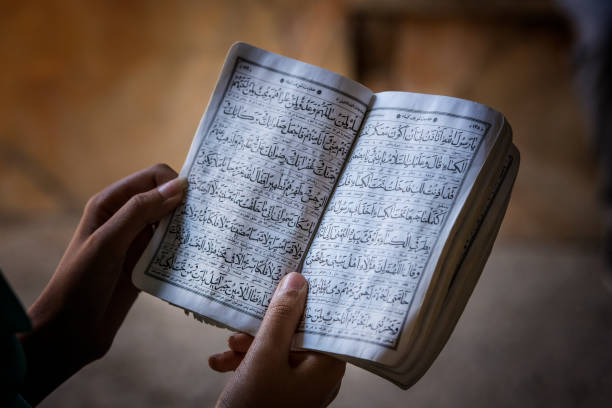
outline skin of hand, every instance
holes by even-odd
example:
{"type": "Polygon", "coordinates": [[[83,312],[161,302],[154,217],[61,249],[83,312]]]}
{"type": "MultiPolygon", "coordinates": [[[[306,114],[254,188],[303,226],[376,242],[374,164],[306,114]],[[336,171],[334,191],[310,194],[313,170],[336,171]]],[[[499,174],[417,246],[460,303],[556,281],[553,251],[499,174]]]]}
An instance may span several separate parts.
{"type": "Polygon", "coordinates": [[[83,215],[71,241],[55,272],[40,296],[27,311],[34,330],[20,336],[27,362],[27,371],[21,395],[34,406],[64,381],[85,365],[105,355],[109,349],[117,332],[138,294],[131,281],[131,271],[151,238],[156,222],[173,210],[182,200],[187,183],[186,178],[177,178],[176,172],[166,165],[160,164],[126,177],[92,197],[86,205],[83,215]]]}
{"type": "Polygon", "coordinates": [[[304,310],[307,293],[307,281],[301,274],[294,272],[285,276],[280,282],[266,313],[261,326],[255,338],[243,333],[232,335],[228,341],[230,350],[210,357],[209,364],[216,371],[224,372],[236,370],[222,392],[217,403],[217,407],[323,407],[332,402],[339,390],[346,366],[345,362],[317,352],[290,352],[292,339],[304,310]]]}

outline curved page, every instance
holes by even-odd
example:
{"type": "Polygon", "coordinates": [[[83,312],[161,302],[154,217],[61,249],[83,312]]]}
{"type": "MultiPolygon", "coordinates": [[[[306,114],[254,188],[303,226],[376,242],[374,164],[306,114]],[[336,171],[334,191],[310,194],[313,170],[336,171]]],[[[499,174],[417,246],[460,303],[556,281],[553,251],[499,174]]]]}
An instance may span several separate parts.
{"type": "Polygon", "coordinates": [[[325,70],[240,43],[231,48],[211,101],[199,127],[181,174],[189,178],[189,187],[185,200],[169,218],[163,221],[136,268],[132,278],[138,287],[168,301],[238,330],[255,333],[277,284],[283,275],[299,267],[361,124],[372,95],[365,87],[325,70]]]}
{"type": "Polygon", "coordinates": [[[303,272],[310,284],[306,310],[296,345],[379,362],[388,365],[397,364],[409,349],[422,305],[431,283],[435,285],[435,272],[461,209],[486,158],[497,140],[503,121],[501,114],[480,104],[449,97],[408,93],[386,92],[377,95],[306,257],[303,272]]]}

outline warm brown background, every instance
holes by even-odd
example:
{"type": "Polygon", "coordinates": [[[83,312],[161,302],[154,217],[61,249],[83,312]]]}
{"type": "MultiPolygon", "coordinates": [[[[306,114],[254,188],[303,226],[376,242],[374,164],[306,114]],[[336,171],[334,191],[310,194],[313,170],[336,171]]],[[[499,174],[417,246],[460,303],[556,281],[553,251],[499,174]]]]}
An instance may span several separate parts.
{"type": "MultiPolygon", "coordinates": [[[[511,204],[492,257],[451,341],[427,375],[406,393],[361,370],[350,368],[335,406],[601,406],[612,401],[612,296],[601,283],[603,268],[599,259],[602,210],[596,198],[596,172],[581,104],[574,91],[572,63],[572,29],[559,10],[549,1],[365,1],[244,1],[49,1],[0,2],[0,265],[27,307],[51,275],[87,198],[116,179],[160,161],[180,168],[229,46],[240,40],[350,76],[377,90],[401,90],[449,95],[476,100],[502,111],[514,128],[514,139],[523,157],[511,204]]],[[[142,294],[109,355],[63,385],[43,406],[207,406],[213,402],[226,379],[207,369],[206,357],[223,348],[226,332],[197,324],[163,302],[142,294]]]]}

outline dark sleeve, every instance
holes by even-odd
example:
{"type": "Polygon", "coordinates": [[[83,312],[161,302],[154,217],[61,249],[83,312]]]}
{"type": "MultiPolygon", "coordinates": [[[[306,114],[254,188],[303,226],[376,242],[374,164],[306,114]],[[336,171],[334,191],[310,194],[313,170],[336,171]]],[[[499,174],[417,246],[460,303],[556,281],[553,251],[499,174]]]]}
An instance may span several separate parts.
{"type": "Polygon", "coordinates": [[[19,391],[24,379],[26,370],[26,364],[24,352],[16,336],[17,333],[26,332],[31,330],[31,323],[24,309],[16,296],[4,278],[0,270],[0,360],[3,364],[0,364],[0,406],[5,407],[29,407],[29,404],[20,396],[19,391]]]}

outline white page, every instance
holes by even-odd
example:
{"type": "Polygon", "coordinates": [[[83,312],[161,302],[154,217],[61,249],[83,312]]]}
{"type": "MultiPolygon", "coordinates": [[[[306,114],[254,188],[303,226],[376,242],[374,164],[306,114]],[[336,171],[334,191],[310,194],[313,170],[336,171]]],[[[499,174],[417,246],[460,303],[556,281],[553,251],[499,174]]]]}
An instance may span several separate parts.
{"type": "Polygon", "coordinates": [[[136,267],[133,276],[136,286],[172,303],[213,319],[222,324],[246,332],[255,334],[278,281],[287,273],[298,268],[355,137],[372,96],[371,91],[353,81],[319,68],[239,43],[230,50],[213,96],[197,131],[181,175],[188,177],[189,186],[185,202],[168,218],[164,219],[136,267]]]}
{"type": "Polygon", "coordinates": [[[410,347],[411,331],[416,327],[420,309],[450,233],[473,182],[495,142],[504,120],[501,114],[480,104],[454,98],[410,93],[387,92],[378,94],[339,182],[305,260],[303,272],[311,284],[304,318],[295,344],[300,347],[315,349],[379,362],[389,365],[397,364],[410,347]]]}
{"type": "Polygon", "coordinates": [[[433,362],[447,341],[458,319],[461,314],[492,248],[507,207],[514,182],[518,171],[520,156],[516,147],[511,146],[502,157],[506,157],[501,168],[491,171],[495,176],[484,190],[487,200],[479,203],[484,213],[480,213],[475,228],[470,236],[470,242],[455,273],[456,277],[455,282],[448,290],[444,299],[444,305],[438,318],[427,336],[419,332],[419,338],[420,345],[414,345],[418,353],[413,352],[396,367],[383,367],[358,361],[357,364],[399,385],[405,389],[413,384],[422,376],[433,362]]]}

